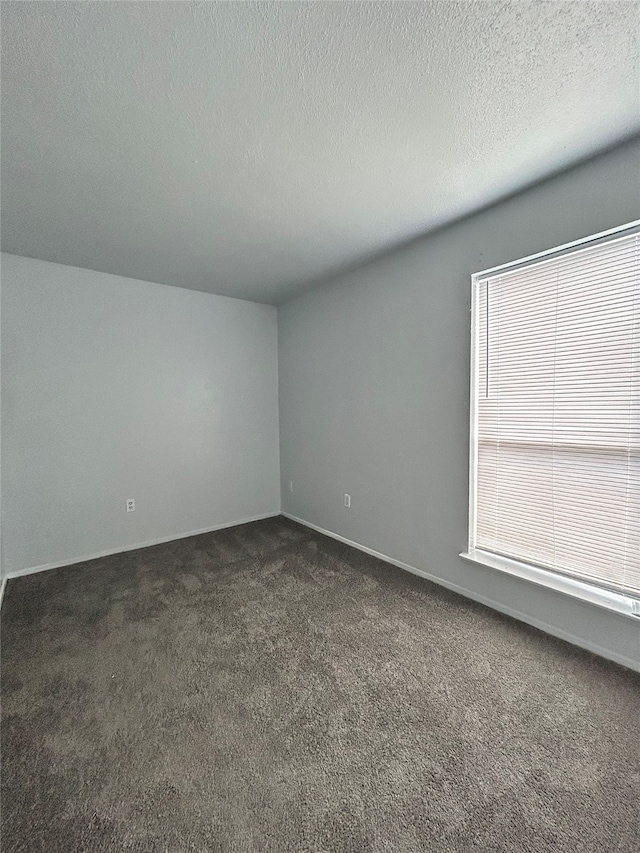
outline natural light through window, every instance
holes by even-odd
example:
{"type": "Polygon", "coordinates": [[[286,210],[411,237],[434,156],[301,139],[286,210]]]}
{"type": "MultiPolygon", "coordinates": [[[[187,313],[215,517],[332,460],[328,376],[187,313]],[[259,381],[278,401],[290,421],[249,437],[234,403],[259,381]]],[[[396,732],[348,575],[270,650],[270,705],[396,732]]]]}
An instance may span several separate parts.
{"type": "Polygon", "coordinates": [[[631,614],[639,613],[640,585],[640,233],[636,225],[473,277],[473,333],[470,531],[469,553],[464,555],[631,614]]]}

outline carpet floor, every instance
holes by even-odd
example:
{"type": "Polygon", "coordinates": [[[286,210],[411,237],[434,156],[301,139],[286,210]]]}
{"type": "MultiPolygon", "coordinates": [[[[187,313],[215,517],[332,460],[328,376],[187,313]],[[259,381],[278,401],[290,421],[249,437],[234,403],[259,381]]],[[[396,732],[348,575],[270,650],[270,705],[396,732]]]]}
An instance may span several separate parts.
{"type": "Polygon", "coordinates": [[[3,853],[101,853],[107,851],[230,853],[336,852],[451,853],[611,853],[640,851],[640,678],[632,673],[291,522],[276,518],[13,580],[8,583],[2,614],[2,846],[3,853]]]}

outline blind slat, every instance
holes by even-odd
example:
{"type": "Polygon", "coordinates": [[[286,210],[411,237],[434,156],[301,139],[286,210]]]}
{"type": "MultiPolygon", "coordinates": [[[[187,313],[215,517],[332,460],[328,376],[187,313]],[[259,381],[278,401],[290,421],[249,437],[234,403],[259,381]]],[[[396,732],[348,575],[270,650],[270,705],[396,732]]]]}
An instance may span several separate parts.
{"type": "Polygon", "coordinates": [[[574,250],[491,276],[477,283],[476,318],[475,434],[476,446],[474,546],[581,578],[640,597],[640,234],[634,233],[574,250]]]}

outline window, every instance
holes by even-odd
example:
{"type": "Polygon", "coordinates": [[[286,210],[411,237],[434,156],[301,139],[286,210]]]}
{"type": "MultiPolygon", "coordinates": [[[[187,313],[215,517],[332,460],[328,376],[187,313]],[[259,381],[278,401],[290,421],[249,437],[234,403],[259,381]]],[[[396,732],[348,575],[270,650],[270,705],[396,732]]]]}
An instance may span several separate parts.
{"type": "Polygon", "coordinates": [[[472,404],[470,530],[468,557],[626,613],[640,615],[640,227],[636,224],[472,277],[472,404]]]}

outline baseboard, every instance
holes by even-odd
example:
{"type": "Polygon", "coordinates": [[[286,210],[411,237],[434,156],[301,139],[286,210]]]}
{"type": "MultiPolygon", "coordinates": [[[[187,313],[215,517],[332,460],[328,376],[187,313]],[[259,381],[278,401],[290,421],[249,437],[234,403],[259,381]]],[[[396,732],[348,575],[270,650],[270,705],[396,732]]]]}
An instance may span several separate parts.
{"type": "Polygon", "coordinates": [[[7,581],[7,577],[4,577],[1,582],[0,585],[0,608],[1,610],[2,603],[7,581]]]}
{"type": "Polygon", "coordinates": [[[539,629],[549,634],[640,673],[640,663],[636,660],[619,654],[597,644],[536,618],[459,585],[398,560],[284,511],[282,515],[315,531],[348,545],[406,571],[423,578],[463,596],[539,629]]]}
{"type": "Polygon", "coordinates": [[[123,546],[98,552],[85,556],[63,560],[27,568],[7,572],[2,588],[4,592],[4,585],[8,579],[19,577],[52,569],[59,568],[105,557],[149,547],[224,529],[279,516],[281,511],[277,511],[258,515],[231,522],[227,522],[209,527],[131,545],[123,546]]]}

